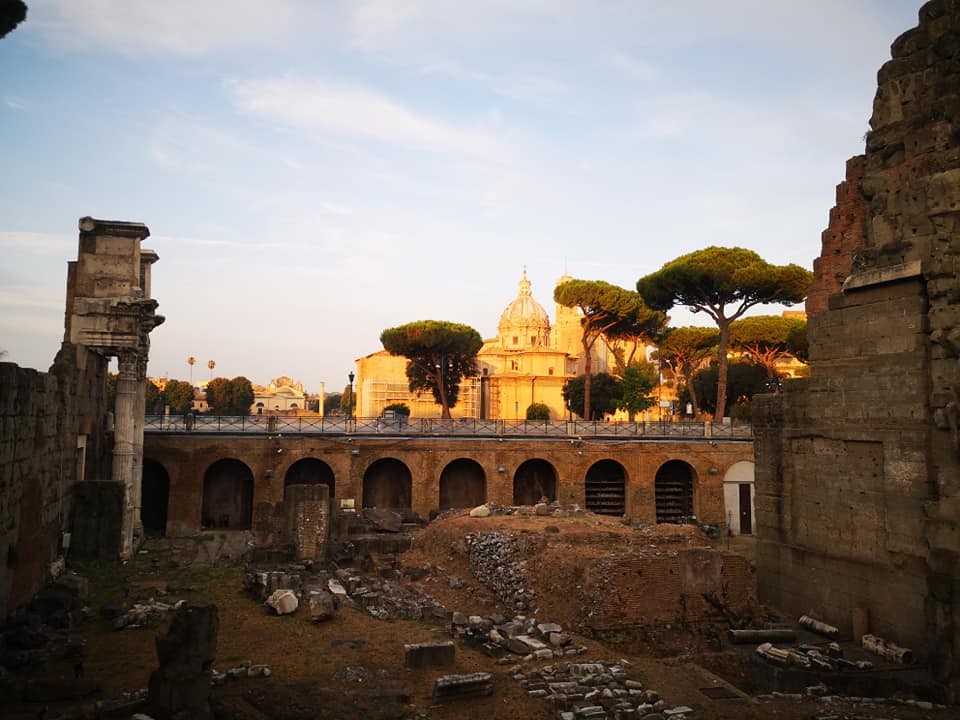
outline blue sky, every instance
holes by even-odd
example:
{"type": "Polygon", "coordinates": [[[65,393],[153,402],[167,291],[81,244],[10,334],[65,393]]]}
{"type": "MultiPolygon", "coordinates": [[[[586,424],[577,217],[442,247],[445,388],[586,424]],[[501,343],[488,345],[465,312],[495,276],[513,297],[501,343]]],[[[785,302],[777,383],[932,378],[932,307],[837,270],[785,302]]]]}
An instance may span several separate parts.
{"type": "MultiPolygon", "coordinates": [[[[218,376],[245,375],[258,384],[282,374],[301,379],[309,391],[342,389],[355,358],[377,350],[382,329],[423,318],[467,323],[489,338],[526,265],[536,298],[553,314],[552,287],[562,273],[634,287],[637,279],[680,254],[713,244],[753,248],[772,262],[812,266],[846,158],[862,151],[879,69],[893,39],[916,23],[919,0],[596,2],[572,0],[492,0],[467,4],[439,0],[273,1],[29,0],[29,19],[0,43],[0,346],[14,363],[46,369],[62,338],[66,261],[75,258],[79,216],[146,222],[153,234],[144,245],[159,252],[152,291],[168,321],[153,333],[149,374],[186,379],[188,355],[198,359],[195,380],[213,358],[218,376]]],[[[674,324],[703,321],[677,310],[674,324]]]]}

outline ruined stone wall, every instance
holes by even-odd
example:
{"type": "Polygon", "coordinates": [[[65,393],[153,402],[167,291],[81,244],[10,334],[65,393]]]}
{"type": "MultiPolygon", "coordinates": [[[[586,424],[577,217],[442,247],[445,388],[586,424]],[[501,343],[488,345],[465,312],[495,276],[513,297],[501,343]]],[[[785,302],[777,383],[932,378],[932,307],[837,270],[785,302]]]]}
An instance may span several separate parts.
{"type": "Polygon", "coordinates": [[[687,549],[657,557],[612,558],[599,561],[587,569],[584,586],[603,589],[593,592],[592,613],[586,622],[595,631],[621,630],[625,624],[638,626],[696,623],[723,618],[725,612],[741,614],[754,607],[756,595],[756,574],[749,561],[740,556],[706,548],[702,549],[687,549]]]}
{"type": "Polygon", "coordinates": [[[865,164],[865,157],[861,155],[848,159],[846,166],[846,179],[836,187],[836,205],[830,210],[828,227],[821,235],[822,248],[821,255],[813,261],[814,279],[806,300],[806,310],[808,317],[821,314],[827,310],[827,297],[840,291],[843,281],[850,275],[854,252],[863,248],[863,222],[866,211],[866,203],[860,192],[860,186],[865,164]]]}
{"type": "Polygon", "coordinates": [[[0,363],[0,619],[31,597],[40,586],[50,565],[60,554],[61,533],[69,528],[73,487],[85,477],[109,476],[109,452],[102,429],[105,410],[105,382],[106,364],[103,359],[76,346],[64,344],[49,373],[19,367],[12,363],[0,363]]]}
{"type": "MultiPolygon", "coordinates": [[[[893,42],[892,59],[881,68],[859,186],[865,208],[861,240],[848,236],[842,246],[853,250],[850,273],[839,292],[816,300],[809,324],[811,378],[788,383],[784,395],[760,399],[755,413],[759,593],[762,600],[797,613],[812,611],[849,632],[852,609],[863,608],[869,612],[871,631],[914,649],[932,668],[951,699],[960,697],[960,453],[957,440],[957,393],[960,388],[960,1],[934,0],[920,10],[920,25],[893,42]]],[[[835,261],[833,244],[825,242],[821,268],[835,261]]]]}

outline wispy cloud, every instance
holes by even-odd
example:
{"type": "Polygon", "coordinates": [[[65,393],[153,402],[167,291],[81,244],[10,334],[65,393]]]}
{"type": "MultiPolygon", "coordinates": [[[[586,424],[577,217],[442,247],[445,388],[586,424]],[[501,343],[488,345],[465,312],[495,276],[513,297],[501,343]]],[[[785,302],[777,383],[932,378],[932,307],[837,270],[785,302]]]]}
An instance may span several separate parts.
{"type": "Polygon", "coordinates": [[[478,84],[488,89],[496,95],[529,103],[541,103],[557,99],[569,94],[570,88],[558,78],[544,75],[523,73],[495,74],[471,70],[454,61],[443,61],[429,64],[420,69],[420,74],[427,76],[434,75],[445,76],[478,84]]]}
{"type": "Polygon", "coordinates": [[[660,69],[654,64],[622,52],[614,52],[605,56],[602,61],[604,65],[618,71],[629,79],[649,83],[657,79],[660,74],[660,69]]]}
{"type": "Polygon", "coordinates": [[[75,250],[76,236],[59,234],[13,231],[0,231],[0,251],[25,251],[36,254],[47,255],[68,255],[75,250]]]}
{"type": "Polygon", "coordinates": [[[413,109],[373,89],[326,79],[306,79],[287,76],[281,78],[258,80],[235,80],[226,84],[239,108],[245,112],[265,117],[281,124],[313,132],[331,133],[356,139],[376,141],[408,149],[494,158],[506,157],[507,149],[501,141],[485,129],[438,119],[413,109]]]}
{"type": "Polygon", "coordinates": [[[26,109],[26,105],[25,101],[20,98],[16,96],[3,96],[3,103],[8,107],[15,110],[21,110],[26,109]]]}
{"type": "Polygon", "coordinates": [[[125,0],[118,2],[111,0],[48,0],[48,2],[31,4],[29,22],[24,27],[34,28],[55,46],[73,49],[86,46],[129,54],[160,52],[194,56],[224,49],[255,46],[280,45],[295,26],[290,0],[232,0],[228,4],[191,0],[125,0]]]}

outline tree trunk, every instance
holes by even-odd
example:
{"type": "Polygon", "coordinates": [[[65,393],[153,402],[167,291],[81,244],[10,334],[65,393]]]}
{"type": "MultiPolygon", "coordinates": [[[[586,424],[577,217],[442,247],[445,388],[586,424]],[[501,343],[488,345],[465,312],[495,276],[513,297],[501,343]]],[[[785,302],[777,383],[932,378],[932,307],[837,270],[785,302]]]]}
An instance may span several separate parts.
{"type": "Polygon", "coordinates": [[[447,395],[443,380],[443,365],[437,367],[435,362],[434,375],[434,379],[439,391],[441,402],[441,418],[446,419],[451,419],[451,414],[448,405],[447,395]]]}
{"type": "Polygon", "coordinates": [[[584,369],[585,373],[584,384],[584,408],[583,417],[586,421],[591,419],[591,408],[590,403],[591,397],[591,356],[590,358],[591,342],[590,344],[585,337],[582,342],[584,351],[584,369]]]}
{"type": "Polygon", "coordinates": [[[718,376],[717,401],[714,419],[714,423],[722,423],[726,411],[728,367],[727,353],[729,342],[729,334],[730,320],[721,317],[717,320],[719,331],[718,358],[718,376]]]}
{"type": "Polygon", "coordinates": [[[700,411],[699,404],[693,380],[694,373],[691,371],[685,375],[685,379],[690,396],[692,406],[695,419],[700,416],[700,411]]]}

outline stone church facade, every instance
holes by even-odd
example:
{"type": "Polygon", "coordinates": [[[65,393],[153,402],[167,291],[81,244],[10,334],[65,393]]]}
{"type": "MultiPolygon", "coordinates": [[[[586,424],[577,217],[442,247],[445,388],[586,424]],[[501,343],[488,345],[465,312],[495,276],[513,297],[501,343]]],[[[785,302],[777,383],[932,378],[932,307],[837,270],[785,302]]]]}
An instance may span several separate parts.
{"type": "MultiPolygon", "coordinates": [[[[561,391],[567,380],[583,371],[580,315],[578,309],[555,305],[556,322],[552,325],[548,313],[533,296],[531,284],[524,270],[516,298],[502,311],[496,337],[485,340],[477,357],[478,377],[465,379],[461,385],[458,403],[451,411],[453,418],[474,418],[496,420],[523,420],[530,404],[538,403],[548,406],[552,420],[562,420],[568,416],[561,391]]],[[[409,391],[405,371],[407,360],[382,350],[357,360],[357,414],[361,417],[377,417],[389,404],[402,402],[411,408],[411,417],[440,417],[440,408],[429,393],[418,395],[409,391]]],[[[592,351],[592,372],[607,372],[609,365],[607,347],[600,340],[592,351]]],[[[573,278],[565,275],[558,280],[558,284],[573,278]]]]}

